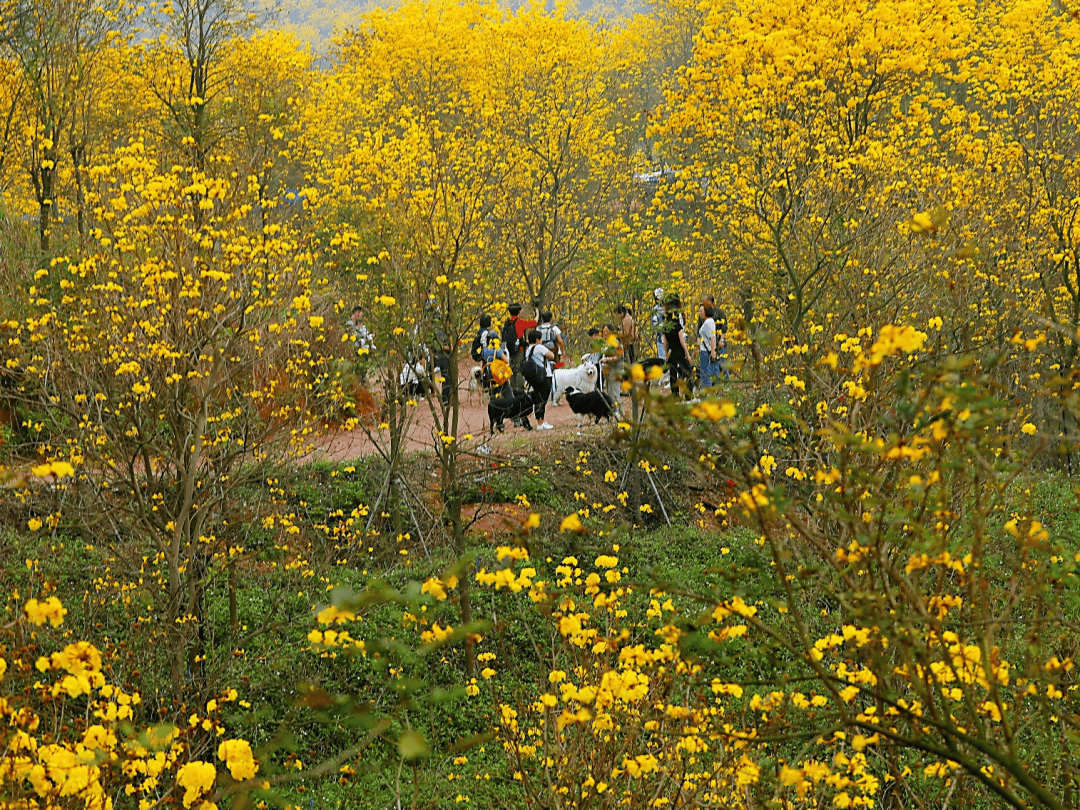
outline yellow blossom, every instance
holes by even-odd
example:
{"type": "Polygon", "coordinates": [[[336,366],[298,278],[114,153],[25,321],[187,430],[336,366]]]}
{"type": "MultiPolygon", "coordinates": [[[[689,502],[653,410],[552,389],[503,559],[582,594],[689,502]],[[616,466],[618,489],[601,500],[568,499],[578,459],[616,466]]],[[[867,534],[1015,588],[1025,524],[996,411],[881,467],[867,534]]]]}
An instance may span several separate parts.
{"type": "Polygon", "coordinates": [[[213,764],[205,761],[195,761],[184,764],[177,772],[176,783],[185,789],[183,800],[184,808],[190,808],[195,801],[212,786],[216,778],[216,770],[213,764]]]}
{"type": "Polygon", "coordinates": [[[222,742],[219,746],[217,752],[217,757],[225,762],[233,778],[239,781],[245,781],[254,777],[259,768],[253,757],[252,750],[248,741],[240,739],[230,739],[222,742]]]}
{"type": "Polygon", "coordinates": [[[39,626],[44,625],[47,620],[54,627],[59,627],[63,622],[67,611],[56,596],[52,596],[41,602],[36,599],[29,599],[24,606],[24,610],[30,622],[39,626]]]}
{"type": "Polygon", "coordinates": [[[584,527],[577,513],[566,516],[560,523],[560,532],[575,532],[580,533],[584,531],[584,527]]]}

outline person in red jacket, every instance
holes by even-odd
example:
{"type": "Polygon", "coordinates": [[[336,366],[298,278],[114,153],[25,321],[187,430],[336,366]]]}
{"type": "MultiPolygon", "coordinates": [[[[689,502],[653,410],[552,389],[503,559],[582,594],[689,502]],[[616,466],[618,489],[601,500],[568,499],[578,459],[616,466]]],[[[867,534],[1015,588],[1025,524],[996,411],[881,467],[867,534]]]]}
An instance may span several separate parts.
{"type": "Polygon", "coordinates": [[[520,343],[522,355],[528,347],[527,333],[538,326],[538,321],[535,319],[539,312],[535,303],[530,306],[533,314],[533,319],[526,319],[519,316],[515,323],[516,330],[520,343]]]}
{"type": "MultiPolygon", "coordinates": [[[[515,375],[511,382],[511,386],[514,390],[519,392],[524,390],[524,379],[520,371],[521,362],[529,345],[527,337],[528,332],[537,327],[536,315],[537,311],[535,303],[531,306],[533,313],[533,319],[525,319],[519,315],[513,320],[518,341],[517,345],[516,360],[512,365],[515,371],[515,375]]],[[[511,307],[516,307],[519,314],[522,308],[516,304],[511,307]]],[[[514,314],[512,308],[510,313],[514,314]]]]}

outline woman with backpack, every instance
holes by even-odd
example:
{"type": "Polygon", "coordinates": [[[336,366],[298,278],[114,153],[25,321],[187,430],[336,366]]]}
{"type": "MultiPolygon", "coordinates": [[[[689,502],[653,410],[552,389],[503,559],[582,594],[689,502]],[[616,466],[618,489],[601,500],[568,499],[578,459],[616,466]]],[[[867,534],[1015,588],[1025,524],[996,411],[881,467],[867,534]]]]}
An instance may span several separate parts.
{"type": "Polygon", "coordinates": [[[492,319],[490,315],[484,313],[479,320],[480,328],[473,342],[470,353],[472,359],[480,363],[482,385],[485,391],[490,391],[492,379],[490,365],[497,359],[510,363],[510,354],[502,347],[499,332],[492,327],[492,319]]]}
{"type": "Polygon", "coordinates": [[[527,333],[528,345],[522,364],[522,373],[532,390],[531,396],[537,421],[537,430],[550,430],[553,426],[544,420],[546,404],[551,395],[553,376],[552,362],[555,358],[555,353],[543,345],[541,331],[536,328],[527,333]]]}

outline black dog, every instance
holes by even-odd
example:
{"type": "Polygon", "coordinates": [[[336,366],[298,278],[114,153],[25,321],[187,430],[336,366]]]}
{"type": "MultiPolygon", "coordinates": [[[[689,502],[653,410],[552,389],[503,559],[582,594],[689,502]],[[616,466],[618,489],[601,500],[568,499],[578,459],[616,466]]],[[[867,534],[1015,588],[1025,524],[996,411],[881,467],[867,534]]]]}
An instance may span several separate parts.
{"type": "Polygon", "coordinates": [[[533,403],[531,397],[523,393],[515,395],[499,397],[493,397],[488,403],[488,414],[490,425],[490,431],[492,435],[497,428],[501,433],[504,429],[503,420],[508,418],[513,419],[521,419],[522,426],[527,430],[533,429],[527,417],[533,413],[533,403]]]}
{"type": "Polygon", "coordinates": [[[647,379],[654,367],[666,368],[666,360],[656,357],[649,357],[638,361],[643,367],[647,379]]]}
{"type": "Polygon", "coordinates": [[[572,387],[566,387],[564,397],[568,403],[572,412],[579,416],[579,428],[587,415],[594,417],[594,424],[598,424],[601,418],[609,420],[613,417],[616,411],[613,399],[603,392],[598,390],[587,393],[583,393],[572,387]]]}

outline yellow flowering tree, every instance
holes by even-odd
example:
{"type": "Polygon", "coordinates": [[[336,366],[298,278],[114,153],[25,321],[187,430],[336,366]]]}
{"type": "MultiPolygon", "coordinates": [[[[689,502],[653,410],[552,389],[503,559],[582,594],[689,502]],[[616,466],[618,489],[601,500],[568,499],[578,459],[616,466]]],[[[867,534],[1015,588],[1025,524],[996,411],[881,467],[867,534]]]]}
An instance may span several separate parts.
{"type": "MultiPolygon", "coordinates": [[[[432,445],[439,458],[444,523],[457,551],[464,554],[465,534],[461,505],[463,487],[458,459],[469,439],[460,428],[459,375],[463,345],[468,345],[480,313],[493,304],[498,278],[490,270],[493,209],[507,158],[493,141],[495,122],[480,113],[474,47],[477,37],[496,23],[494,8],[480,4],[446,6],[410,2],[392,14],[372,12],[361,28],[341,40],[338,67],[326,76],[304,117],[308,134],[302,147],[311,158],[312,183],[320,190],[319,218],[327,237],[326,252],[334,266],[351,269],[355,281],[376,292],[368,306],[379,347],[389,436],[383,451],[388,463],[387,481],[395,485],[409,412],[420,400],[400,394],[414,373],[401,370],[421,365],[418,381],[433,388],[424,405],[432,415],[432,445]]],[[[463,623],[471,621],[467,583],[460,599],[463,623]]],[[[391,506],[404,501],[396,491],[391,506]]]]}
{"type": "Polygon", "coordinates": [[[1074,363],[1076,127],[1070,62],[1080,39],[1075,18],[1039,3],[896,5],[869,3],[847,6],[708,7],[692,62],[686,66],[654,131],[675,172],[654,200],[658,223],[642,221],[641,233],[682,231],[669,252],[684,261],[689,290],[718,293],[731,318],[730,355],[745,357],[759,393],[799,375],[798,352],[824,358],[849,336],[890,323],[932,324],[936,344],[953,352],[970,353],[1048,424],[1055,419],[1063,436],[1073,431],[1069,416],[1047,411],[1035,392],[1048,377],[1066,385],[1074,363]]]}
{"type": "Polygon", "coordinates": [[[248,7],[237,0],[177,0],[167,5],[144,8],[147,20],[160,35],[149,43],[142,72],[152,91],[160,102],[166,140],[178,148],[187,158],[184,162],[200,172],[212,171],[213,159],[220,156],[222,141],[235,124],[218,113],[234,99],[230,66],[230,52],[251,33],[257,20],[248,7]]]}
{"type": "MultiPolygon", "coordinates": [[[[779,792],[803,797],[826,776],[837,789],[836,806],[858,805],[882,784],[895,794],[952,795],[959,784],[1012,806],[1069,807],[1075,775],[1054,764],[1074,757],[1077,686],[1074,645],[1059,646],[1075,625],[1074,603],[1080,560],[1074,541],[1041,522],[1030,492],[1016,483],[1039,461],[1035,427],[996,397],[994,368],[981,371],[932,347],[925,331],[886,324],[871,341],[850,336],[822,364],[786,384],[793,398],[833,402],[812,425],[769,403],[745,413],[732,402],[708,400],[690,407],[646,401],[646,407],[664,415],[668,433],[693,442],[687,451],[713,479],[717,495],[734,485],[733,501],[717,508],[717,517],[749,526],[772,570],[771,598],[752,604],[742,601],[746,579],[738,565],[724,572],[710,620],[723,623],[739,616],[760,668],[784,673],[750,697],[747,731],[758,744],[778,746],[779,792]],[[859,768],[836,783],[834,769],[819,770],[828,750],[834,764],[859,768]],[[797,761],[795,740],[804,741],[811,760],[797,761]]],[[[733,635],[728,628],[703,629],[701,616],[691,637],[705,671],[730,681],[731,659],[708,642],[725,642],[733,635]]],[[[1058,397],[1058,407],[1076,407],[1069,393],[1058,397]]]]}
{"type": "Polygon", "coordinates": [[[493,212],[498,263],[507,273],[511,267],[530,299],[546,302],[556,297],[568,277],[605,235],[605,225],[618,217],[620,197],[631,181],[631,141],[620,117],[628,89],[619,83],[617,55],[612,35],[586,20],[569,18],[561,8],[549,13],[539,4],[527,5],[487,32],[480,43],[482,62],[479,82],[471,89],[484,122],[493,129],[492,144],[504,166],[493,212]]]}
{"type": "Polygon", "coordinates": [[[34,413],[34,437],[41,455],[66,460],[80,470],[65,519],[78,520],[91,535],[121,538],[149,560],[161,587],[153,603],[166,644],[170,685],[179,698],[191,676],[196,690],[216,688],[202,680],[210,650],[205,626],[207,586],[243,548],[228,539],[240,485],[261,479],[279,461],[311,452],[324,419],[345,401],[326,314],[319,307],[312,281],[312,257],[298,230],[277,225],[263,226],[253,207],[259,193],[257,184],[241,189],[196,173],[157,171],[156,160],[137,143],[117,151],[110,163],[93,167],[94,244],[82,254],[54,260],[49,269],[39,271],[19,327],[22,356],[8,362],[21,370],[23,405],[34,413]]]}
{"type": "MultiPolygon", "coordinates": [[[[5,152],[18,143],[24,171],[37,207],[39,246],[43,256],[49,253],[51,230],[62,194],[62,163],[71,160],[70,172],[81,167],[90,135],[88,109],[94,108],[94,100],[108,80],[103,70],[110,62],[100,57],[115,37],[124,35],[131,23],[132,11],[125,2],[92,3],[81,0],[43,5],[30,2],[5,2],[0,30],[0,56],[9,70],[10,94],[6,100],[5,152]],[[13,124],[21,131],[13,137],[13,124]]],[[[82,199],[77,200],[81,225],[82,199]]]]}
{"type": "Polygon", "coordinates": [[[1072,336],[1077,328],[1077,241],[1080,236],[1076,191],[1080,178],[1080,144],[1077,140],[1076,77],[1065,67],[1080,49],[1080,24],[1075,16],[1036,3],[996,3],[980,8],[972,23],[980,47],[961,62],[961,77],[970,83],[971,94],[942,109],[950,125],[939,125],[941,136],[936,158],[965,167],[963,187],[949,201],[950,227],[962,252],[975,255],[968,272],[950,276],[958,306],[973,323],[971,337],[958,328],[954,344],[993,345],[1010,358],[998,374],[1003,383],[1017,388],[1045,426],[1057,423],[1063,436],[1076,430],[1067,411],[1045,406],[1053,401],[1033,395],[1048,379],[1057,378],[1056,388],[1074,375],[1077,348],[1072,336]]]}
{"type": "Polygon", "coordinates": [[[733,273],[729,283],[760,299],[764,316],[778,315],[795,335],[801,337],[810,314],[834,311],[846,290],[858,289],[860,316],[887,306],[904,278],[889,269],[905,262],[905,244],[897,238],[898,211],[905,211],[910,186],[901,179],[909,167],[908,145],[927,134],[905,112],[903,100],[947,72],[948,59],[959,56],[968,23],[958,6],[909,4],[902,6],[869,2],[850,6],[782,4],[744,10],[717,3],[708,10],[693,62],[683,72],[681,89],[670,97],[670,113],[661,128],[671,152],[680,159],[680,175],[672,190],[675,198],[705,202],[705,219],[725,241],[718,259],[733,273]]]}

